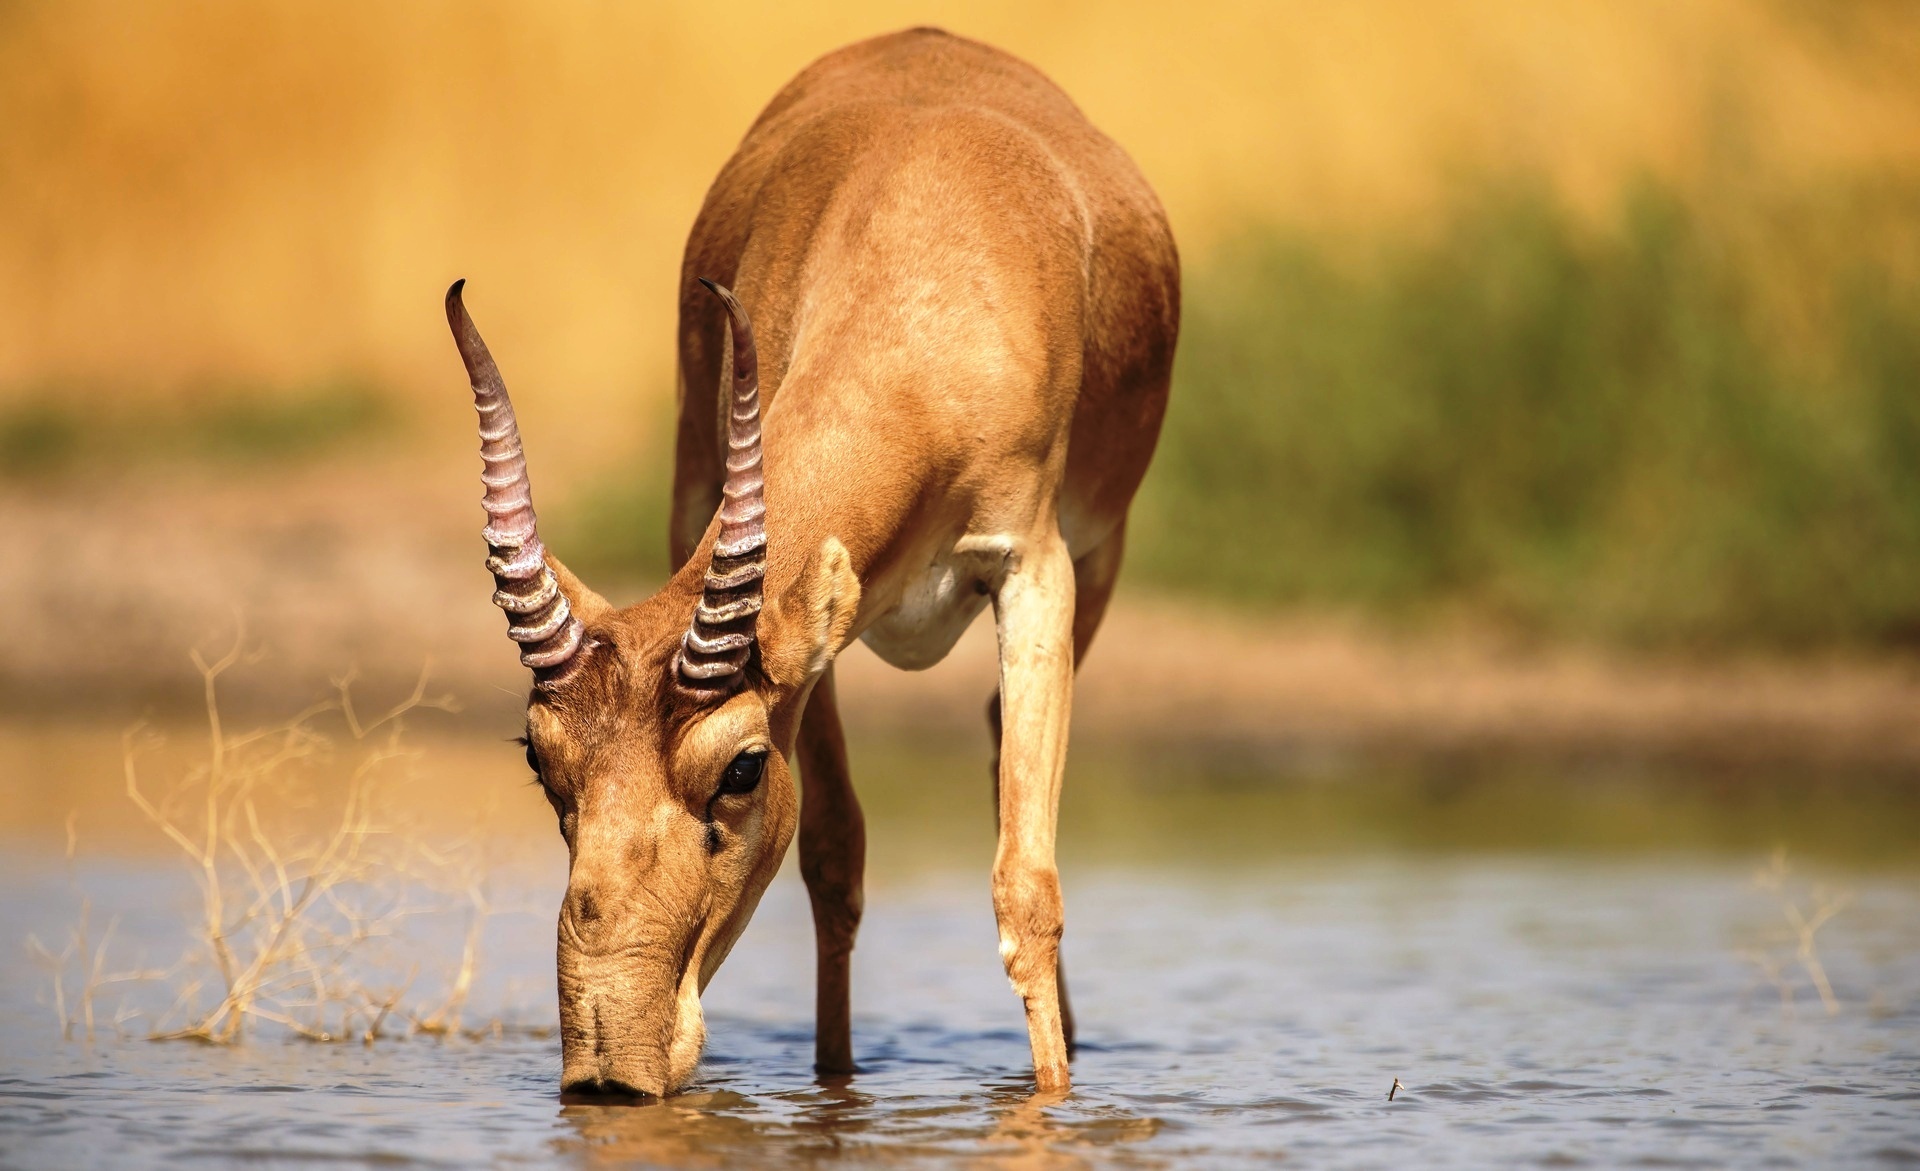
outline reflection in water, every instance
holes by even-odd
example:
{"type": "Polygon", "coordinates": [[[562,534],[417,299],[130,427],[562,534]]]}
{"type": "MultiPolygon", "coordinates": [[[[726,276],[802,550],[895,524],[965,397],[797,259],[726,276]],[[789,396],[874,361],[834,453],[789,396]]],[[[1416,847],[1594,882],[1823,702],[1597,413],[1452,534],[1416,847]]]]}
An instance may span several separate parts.
{"type": "MultiPolygon", "coordinates": [[[[666,1101],[637,1105],[571,1105],[562,1107],[561,1116],[578,1136],[578,1143],[593,1165],[657,1164],[690,1167],[734,1166],[743,1151],[765,1150],[767,1145],[759,1140],[766,1125],[733,1113],[729,1108],[748,1104],[749,1100],[728,1090],[683,1095],[666,1101]]],[[[572,1144],[558,1143],[562,1150],[572,1144]]]]}
{"type": "Polygon", "coordinates": [[[1089,1166],[1089,1151],[1114,1144],[1150,1139],[1161,1130],[1159,1120],[1112,1107],[1074,1108],[1069,1093],[1037,1093],[1015,1081],[955,1099],[913,1095],[904,1100],[884,1099],[854,1090],[851,1078],[822,1079],[810,1088],[769,1095],[767,1103],[727,1090],[698,1092],[640,1106],[568,1105],[559,1112],[576,1137],[557,1144],[559,1150],[577,1149],[594,1166],[667,1165],[689,1167],[725,1167],[775,1159],[814,1163],[865,1157],[890,1163],[962,1159],[969,1165],[1021,1171],[1048,1171],[1089,1166]]]}
{"type": "Polygon", "coordinates": [[[1134,1116],[1120,1111],[1102,1112],[1095,1117],[1073,1122],[1057,1120],[1051,1108],[1063,1105],[1070,1095],[1058,1093],[1021,1094],[1008,1092],[995,1110],[995,1123],[986,1145],[991,1154],[986,1158],[998,1167],[1042,1169],[1086,1166],[1086,1160],[1072,1149],[1077,1146],[1096,1146],[1149,1139],[1159,1130],[1159,1121],[1153,1118],[1134,1116]]]}

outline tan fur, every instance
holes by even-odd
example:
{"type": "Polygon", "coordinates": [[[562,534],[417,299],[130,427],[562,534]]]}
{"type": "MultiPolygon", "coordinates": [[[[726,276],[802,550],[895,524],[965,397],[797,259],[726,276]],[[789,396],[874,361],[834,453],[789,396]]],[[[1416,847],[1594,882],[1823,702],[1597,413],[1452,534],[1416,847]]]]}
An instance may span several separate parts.
{"type": "Polygon", "coordinates": [[[565,1087],[669,1093],[690,1076],[703,1035],[698,996],[742,929],[798,827],[818,938],[818,1063],[823,1072],[851,1072],[847,963],[860,920],[864,833],[839,726],[830,662],[856,636],[903,666],[937,661],[977,610],[990,603],[1000,634],[1002,727],[997,730],[1000,843],[992,874],[1003,962],[1025,1007],[1040,1088],[1066,1088],[1069,1022],[1057,970],[1063,914],[1053,840],[1075,668],[1096,628],[1117,572],[1125,512],[1151,455],[1165,402],[1178,316],[1178,259],[1161,209],[1130,161],[1037,71],[993,49],[930,29],[855,44],[810,66],[772,101],[713,185],[689,239],[681,283],[681,386],[672,542],[678,572],[654,598],[617,611],[555,566],[587,639],[578,669],[532,697],[528,729],[573,862],[558,933],[565,1087]],[[758,620],[759,660],[745,691],[700,702],[674,686],[671,661],[696,603],[715,534],[723,442],[716,424],[727,346],[724,314],[695,278],[728,284],[750,313],[760,348],[768,539],[767,608],[758,620]],[[719,776],[738,752],[773,749],[755,793],[714,798],[719,776]],[[806,792],[802,810],[786,760],[797,753],[806,792]]]}

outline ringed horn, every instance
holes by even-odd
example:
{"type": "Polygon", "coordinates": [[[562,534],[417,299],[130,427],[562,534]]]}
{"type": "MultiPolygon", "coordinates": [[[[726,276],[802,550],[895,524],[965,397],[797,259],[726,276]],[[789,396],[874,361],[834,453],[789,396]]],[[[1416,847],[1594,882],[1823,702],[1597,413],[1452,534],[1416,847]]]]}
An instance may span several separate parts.
{"type": "Polygon", "coordinates": [[[749,316],[730,290],[702,277],[699,282],[720,299],[730,314],[733,382],[729,414],[727,459],[719,526],[701,598],[676,660],[680,684],[695,691],[730,691],[744,679],[744,669],[753,653],[758,615],[762,609],[766,556],[765,503],[756,351],[749,316]]]}
{"type": "Polygon", "coordinates": [[[486,563],[496,582],[493,602],[507,612],[510,637],[521,646],[521,662],[534,671],[538,685],[561,679],[583,640],[583,626],[572,613],[538,536],[526,460],[512,407],[499,370],[463,304],[463,279],[450,286],[445,303],[448,320],[472,386],[478,415],[485,490],[483,502],[489,521],[482,532],[491,553],[486,563]]]}

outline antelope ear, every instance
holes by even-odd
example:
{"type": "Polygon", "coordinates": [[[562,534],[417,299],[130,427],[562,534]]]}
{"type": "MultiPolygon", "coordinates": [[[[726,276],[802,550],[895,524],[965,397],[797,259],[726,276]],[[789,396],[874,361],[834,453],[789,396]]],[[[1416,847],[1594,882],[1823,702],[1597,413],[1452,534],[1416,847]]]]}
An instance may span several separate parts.
{"type": "Polygon", "coordinates": [[[770,617],[763,615],[761,644],[763,669],[776,684],[794,689],[805,685],[824,671],[846,642],[858,611],[862,590],[847,550],[836,537],[827,537],[810,566],[781,594],[770,617]]]}
{"type": "Polygon", "coordinates": [[[600,595],[587,586],[548,550],[545,554],[545,562],[554,573],[561,591],[566,598],[572,613],[583,625],[590,625],[612,611],[613,607],[600,595]]]}

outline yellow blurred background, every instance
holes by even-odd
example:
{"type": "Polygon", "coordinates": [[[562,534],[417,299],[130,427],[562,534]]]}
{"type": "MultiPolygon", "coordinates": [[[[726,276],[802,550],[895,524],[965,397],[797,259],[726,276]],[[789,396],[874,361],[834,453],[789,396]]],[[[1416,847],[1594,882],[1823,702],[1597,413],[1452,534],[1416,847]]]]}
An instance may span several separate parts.
{"type": "Polygon", "coordinates": [[[1133,155],[1162,195],[1188,258],[1201,257],[1251,219],[1327,228],[1418,220],[1466,176],[1512,172],[1544,177],[1574,207],[1605,215],[1629,181],[1648,175],[1695,187],[1717,170],[1808,179],[1869,168],[1912,175],[1920,164],[1920,11],[1908,4],[1756,0],[1621,0],[1543,5],[1517,0],[927,3],[443,2],[17,0],[0,7],[0,400],[76,395],[99,407],[189,395],[212,385],[288,388],[353,377],[402,398],[457,396],[460,380],[438,319],[439,292],[463,275],[533,429],[566,442],[576,457],[539,470],[552,478],[631,448],[670,392],[673,293],[680,247],[706,185],[759,108],[807,61],[855,38],[928,22],[1003,46],[1043,68],[1133,155]]]}

